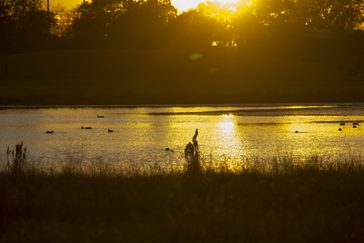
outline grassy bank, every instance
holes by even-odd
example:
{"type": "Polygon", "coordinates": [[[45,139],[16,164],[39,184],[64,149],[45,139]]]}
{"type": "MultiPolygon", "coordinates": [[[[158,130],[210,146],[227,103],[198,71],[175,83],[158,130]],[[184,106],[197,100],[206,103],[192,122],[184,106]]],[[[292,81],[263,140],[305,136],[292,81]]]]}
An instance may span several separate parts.
{"type": "Polygon", "coordinates": [[[50,170],[46,171],[27,162],[23,152],[9,160],[9,166],[0,172],[0,230],[0,242],[180,242],[347,242],[364,242],[364,170],[363,161],[359,160],[323,163],[321,159],[316,157],[300,162],[294,162],[289,158],[281,160],[274,158],[269,162],[247,161],[237,164],[230,161],[221,161],[217,166],[202,165],[198,162],[200,158],[196,156],[186,162],[186,168],[181,171],[164,171],[157,165],[153,166],[146,172],[135,170],[129,172],[112,170],[106,168],[85,172],[70,164],[58,172],[50,170]]]}
{"type": "Polygon", "coordinates": [[[207,103],[211,104],[244,103],[318,102],[364,102],[364,76],[361,72],[354,76],[350,76],[345,66],[334,57],[327,56],[294,60],[285,60],[244,51],[228,50],[81,50],[65,50],[22,54],[5,57],[0,57],[0,76],[2,83],[0,90],[0,105],[112,105],[135,104],[186,104],[207,103]]]}
{"type": "Polygon", "coordinates": [[[240,83],[234,80],[221,82],[216,84],[198,84],[199,80],[177,81],[169,85],[168,81],[159,80],[160,83],[150,83],[140,80],[130,84],[112,84],[113,80],[91,80],[79,79],[68,85],[72,80],[55,79],[51,81],[61,85],[55,86],[36,84],[40,80],[27,79],[12,79],[5,81],[11,84],[16,84],[16,86],[1,86],[0,91],[0,105],[115,105],[169,104],[218,104],[281,103],[293,103],[364,102],[364,82],[357,78],[349,78],[343,81],[337,80],[332,82],[314,79],[290,83],[286,82],[282,83],[276,82],[271,83],[261,80],[255,80],[250,83],[240,83]]]}

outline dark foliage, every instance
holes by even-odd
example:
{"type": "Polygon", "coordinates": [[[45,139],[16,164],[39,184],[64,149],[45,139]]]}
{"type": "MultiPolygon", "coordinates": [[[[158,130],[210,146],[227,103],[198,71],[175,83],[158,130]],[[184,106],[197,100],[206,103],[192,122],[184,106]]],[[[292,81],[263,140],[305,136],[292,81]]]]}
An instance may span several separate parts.
{"type": "Polygon", "coordinates": [[[0,2],[0,51],[3,52],[7,51],[8,52],[16,50],[26,51],[44,48],[45,44],[49,43],[54,37],[50,34],[49,30],[55,23],[55,19],[53,13],[51,13],[48,19],[47,11],[42,9],[42,1],[38,0],[5,0],[0,2]]]}
{"type": "MultiPolygon", "coordinates": [[[[101,161],[98,167],[89,171],[82,170],[78,161],[69,161],[57,172],[56,167],[44,170],[41,165],[28,164],[24,167],[19,167],[26,158],[19,143],[8,166],[0,171],[0,242],[116,242],[120,241],[133,242],[308,242],[363,242],[364,213],[364,172],[363,161],[354,160],[342,162],[323,163],[320,158],[314,157],[301,163],[293,162],[289,158],[281,160],[274,157],[271,161],[236,164],[224,161],[214,167],[210,166],[202,167],[192,176],[190,170],[164,172],[158,165],[152,166],[148,172],[132,171],[114,171],[101,161]]],[[[191,144],[190,142],[186,154],[198,158],[197,131],[191,144]]]]}

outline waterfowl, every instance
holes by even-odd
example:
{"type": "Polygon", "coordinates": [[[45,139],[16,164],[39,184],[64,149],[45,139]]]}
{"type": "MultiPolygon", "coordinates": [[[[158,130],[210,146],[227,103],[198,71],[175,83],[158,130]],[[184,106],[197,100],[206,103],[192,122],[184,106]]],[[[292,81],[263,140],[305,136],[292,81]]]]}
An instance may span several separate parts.
{"type": "Polygon", "coordinates": [[[339,127],[338,131],[342,131],[341,127],[340,129],[339,127]]]}
{"type": "Polygon", "coordinates": [[[341,122],[340,125],[345,125],[345,123],[343,122],[341,122]]]}
{"type": "Polygon", "coordinates": [[[108,132],[113,132],[113,130],[108,129],[108,132]]]}
{"type": "Polygon", "coordinates": [[[295,131],[295,133],[298,133],[298,131],[295,131]]]}
{"type": "Polygon", "coordinates": [[[358,127],[354,125],[353,128],[357,128],[358,127]]]}
{"type": "Polygon", "coordinates": [[[46,133],[53,133],[53,129],[52,131],[46,131],[46,133]]]}
{"type": "Polygon", "coordinates": [[[167,148],[164,150],[168,151],[171,149],[167,148]]]}
{"type": "Polygon", "coordinates": [[[92,129],[92,127],[85,127],[85,129],[92,129]]]}
{"type": "Polygon", "coordinates": [[[83,125],[81,128],[82,129],[84,129],[83,125]]]}
{"type": "Polygon", "coordinates": [[[98,115],[96,116],[99,118],[104,118],[104,116],[98,115]]]}

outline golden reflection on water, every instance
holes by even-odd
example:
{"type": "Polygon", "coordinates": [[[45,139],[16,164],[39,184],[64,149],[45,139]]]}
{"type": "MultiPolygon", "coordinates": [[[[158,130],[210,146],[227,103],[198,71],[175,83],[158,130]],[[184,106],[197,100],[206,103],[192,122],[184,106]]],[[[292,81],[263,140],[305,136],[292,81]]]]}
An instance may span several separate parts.
{"type": "Polygon", "coordinates": [[[316,108],[333,108],[338,106],[334,105],[324,105],[316,106],[318,105],[314,105],[310,106],[284,106],[281,108],[290,109],[301,109],[316,108]]]}
{"type": "Polygon", "coordinates": [[[235,129],[234,116],[232,114],[226,115],[228,114],[223,114],[222,117],[221,122],[216,125],[219,126],[221,128],[220,133],[223,133],[223,136],[228,134],[232,134],[233,133],[235,129]]]}
{"type": "Polygon", "coordinates": [[[216,142],[225,156],[233,156],[240,153],[244,146],[243,145],[241,134],[239,134],[237,122],[238,117],[231,114],[225,114],[220,116],[219,115],[216,125],[216,129],[214,132],[216,135],[216,142]]]}
{"type": "MultiPolygon", "coordinates": [[[[245,158],[271,158],[279,153],[280,155],[293,154],[300,158],[317,154],[321,156],[332,157],[347,157],[362,151],[363,144],[364,128],[361,124],[363,120],[364,106],[350,108],[342,107],[337,109],[323,110],[324,106],[319,106],[308,113],[296,113],[292,115],[286,112],[264,113],[264,109],[283,109],[283,106],[275,107],[240,107],[245,110],[257,110],[250,113],[240,113],[236,111],[239,107],[166,107],[132,108],[93,108],[71,109],[67,108],[47,109],[9,109],[1,111],[0,130],[2,137],[0,141],[0,148],[14,147],[16,143],[23,140],[28,149],[28,154],[52,160],[54,151],[58,151],[59,156],[68,156],[67,151],[77,154],[74,149],[82,148],[86,159],[90,159],[102,153],[109,154],[112,159],[124,161],[128,160],[139,163],[160,162],[166,165],[181,165],[185,164],[184,155],[184,148],[191,140],[196,128],[200,129],[198,138],[200,149],[206,156],[210,155],[222,161],[226,158],[241,160],[245,158]],[[91,130],[81,129],[81,126],[91,126],[91,130]],[[45,134],[46,130],[54,130],[54,134],[45,134]],[[353,121],[361,123],[353,129],[353,121]],[[105,115],[104,119],[99,119],[96,115],[105,115]],[[69,136],[74,141],[70,147],[69,136]],[[114,133],[109,133],[107,129],[112,129],[114,133]],[[173,152],[164,150],[169,147],[173,152]],[[339,125],[343,121],[347,125],[339,125]]],[[[285,106],[290,109],[311,108],[311,106],[285,106]]],[[[4,150],[0,154],[0,162],[3,154],[4,150]]]]}
{"type": "Polygon", "coordinates": [[[235,125],[233,122],[224,122],[220,123],[217,125],[221,127],[223,132],[225,133],[223,134],[229,134],[233,132],[235,125]]]}

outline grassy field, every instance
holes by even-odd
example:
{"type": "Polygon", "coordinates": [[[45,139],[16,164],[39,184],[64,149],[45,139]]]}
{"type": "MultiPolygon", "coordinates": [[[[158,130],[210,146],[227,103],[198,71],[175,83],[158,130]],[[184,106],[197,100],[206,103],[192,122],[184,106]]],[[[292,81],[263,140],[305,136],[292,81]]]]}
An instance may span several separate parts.
{"type": "Polygon", "coordinates": [[[345,242],[364,242],[364,164],[362,159],[324,163],[324,158],[313,157],[307,160],[297,161],[290,158],[272,158],[269,162],[247,161],[238,164],[231,161],[221,161],[215,166],[207,164],[201,165],[201,160],[197,155],[188,160],[183,171],[163,170],[157,165],[152,166],[149,171],[140,172],[136,169],[127,171],[109,169],[105,166],[86,171],[80,170],[76,162],[69,163],[58,172],[51,169],[46,171],[26,160],[24,149],[20,146],[13,156],[9,153],[9,164],[0,171],[0,242],[187,242],[316,242],[320,243],[345,242]]]}
{"type": "Polygon", "coordinates": [[[356,76],[349,76],[344,67],[338,68],[339,63],[327,56],[323,58],[304,58],[300,61],[296,60],[285,60],[252,53],[248,51],[224,50],[66,50],[39,52],[0,57],[0,74],[2,82],[0,89],[0,105],[103,105],[148,104],[245,103],[310,102],[364,102],[364,76],[360,73],[356,76]]]}

